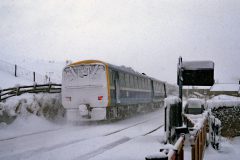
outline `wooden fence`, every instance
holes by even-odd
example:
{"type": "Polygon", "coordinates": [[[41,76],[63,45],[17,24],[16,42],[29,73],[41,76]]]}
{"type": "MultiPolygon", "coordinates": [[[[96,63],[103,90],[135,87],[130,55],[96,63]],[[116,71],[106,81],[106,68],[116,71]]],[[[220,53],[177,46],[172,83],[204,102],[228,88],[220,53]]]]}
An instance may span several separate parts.
{"type": "Polygon", "coordinates": [[[175,146],[171,149],[167,148],[160,149],[161,154],[151,155],[145,158],[147,160],[184,160],[184,143],[185,137],[183,133],[178,139],[174,145],[175,146]]]}
{"type": "Polygon", "coordinates": [[[185,138],[184,134],[180,136],[174,146],[174,148],[177,150],[171,150],[168,154],[168,160],[184,160],[184,142],[185,138]]]}
{"type": "Polygon", "coordinates": [[[0,90],[0,102],[14,96],[18,96],[24,93],[38,93],[42,92],[53,93],[60,93],[61,91],[61,84],[54,84],[48,83],[50,84],[43,84],[37,85],[39,84],[28,86],[21,86],[10,88],[0,90]]]}
{"type": "Polygon", "coordinates": [[[206,118],[202,126],[199,130],[197,130],[195,134],[191,135],[190,139],[191,145],[191,150],[192,160],[202,160],[203,158],[206,145],[207,139],[207,120],[206,118]]]}

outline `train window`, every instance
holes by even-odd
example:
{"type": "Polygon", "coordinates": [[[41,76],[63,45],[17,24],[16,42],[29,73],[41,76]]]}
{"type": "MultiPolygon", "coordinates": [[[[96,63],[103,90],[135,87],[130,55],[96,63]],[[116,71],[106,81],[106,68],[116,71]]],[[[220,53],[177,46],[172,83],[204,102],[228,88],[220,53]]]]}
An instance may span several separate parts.
{"type": "Polygon", "coordinates": [[[142,78],[139,77],[139,87],[141,90],[142,86],[142,78]]]}
{"type": "Polygon", "coordinates": [[[133,88],[134,86],[133,76],[131,74],[130,76],[130,88],[133,88]]]}
{"type": "Polygon", "coordinates": [[[129,87],[129,75],[127,74],[125,74],[125,79],[126,87],[129,87]]]}
{"type": "Polygon", "coordinates": [[[148,89],[148,79],[146,79],[146,89],[148,89]]]}
{"type": "Polygon", "coordinates": [[[116,75],[115,71],[112,70],[112,84],[114,87],[115,83],[114,85],[115,77],[115,73],[116,75]]]}
{"type": "Polygon", "coordinates": [[[142,82],[142,89],[145,89],[145,79],[143,77],[142,82]]]}
{"type": "Polygon", "coordinates": [[[144,89],[144,77],[142,80],[142,89],[144,89]]]}
{"type": "Polygon", "coordinates": [[[119,73],[120,86],[125,86],[124,74],[123,73],[119,73]]]}
{"type": "Polygon", "coordinates": [[[137,78],[138,77],[134,76],[134,88],[137,88],[137,78]]]}
{"type": "Polygon", "coordinates": [[[140,79],[141,78],[137,77],[137,87],[139,90],[140,86],[140,79]]]}
{"type": "Polygon", "coordinates": [[[148,80],[148,89],[150,89],[150,83],[151,83],[149,79],[148,80]]]}
{"type": "Polygon", "coordinates": [[[127,87],[126,86],[125,74],[123,72],[122,76],[123,74],[122,79],[123,83],[123,87],[127,87]]]}
{"type": "Polygon", "coordinates": [[[142,80],[144,81],[144,84],[143,89],[146,89],[146,84],[147,86],[146,81],[146,79],[142,80]]]}
{"type": "Polygon", "coordinates": [[[138,87],[140,90],[141,86],[141,79],[142,78],[138,77],[138,87]]]}

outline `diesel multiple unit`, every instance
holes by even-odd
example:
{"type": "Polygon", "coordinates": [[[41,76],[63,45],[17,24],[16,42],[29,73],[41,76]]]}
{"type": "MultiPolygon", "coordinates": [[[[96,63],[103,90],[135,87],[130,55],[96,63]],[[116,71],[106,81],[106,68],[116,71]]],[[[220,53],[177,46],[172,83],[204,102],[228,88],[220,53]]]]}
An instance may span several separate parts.
{"type": "Polygon", "coordinates": [[[67,119],[71,121],[77,121],[81,119],[92,120],[100,120],[121,118],[133,113],[157,108],[163,105],[163,100],[166,96],[166,86],[164,82],[158,80],[134,71],[133,69],[122,66],[121,67],[100,61],[96,60],[86,60],[70,64],[63,69],[62,92],[62,99],[63,105],[66,109],[67,119]]]}

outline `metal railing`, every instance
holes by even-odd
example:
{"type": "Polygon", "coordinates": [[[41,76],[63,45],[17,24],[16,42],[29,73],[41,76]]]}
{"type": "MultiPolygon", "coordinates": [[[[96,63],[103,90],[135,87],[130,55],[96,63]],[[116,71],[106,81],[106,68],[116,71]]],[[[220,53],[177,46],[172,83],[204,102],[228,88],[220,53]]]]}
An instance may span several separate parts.
{"type": "Polygon", "coordinates": [[[14,96],[18,96],[24,93],[38,93],[42,92],[53,93],[60,93],[61,91],[61,84],[54,84],[50,83],[48,84],[37,84],[29,86],[21,86],[9,88],[0,90],[0,102],[14,96]]]}

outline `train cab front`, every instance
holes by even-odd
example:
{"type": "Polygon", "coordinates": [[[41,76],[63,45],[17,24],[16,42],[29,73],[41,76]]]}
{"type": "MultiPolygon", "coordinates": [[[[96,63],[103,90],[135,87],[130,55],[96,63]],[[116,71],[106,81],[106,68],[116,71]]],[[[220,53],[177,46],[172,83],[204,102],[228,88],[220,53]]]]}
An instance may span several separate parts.
{"type": "Polygon", "coordinates": [[[90,61],[84,61],[65,67],[63,71],[62,92],[62,101],[63,105],[66,110],[66,116],[68,121],[76,122],[79,121],[87,121],[102,120],[106,119],[106,108],[108,105],[108,89],[106,69],[106,65],[102,63],[98,62],[90,61]]]}

